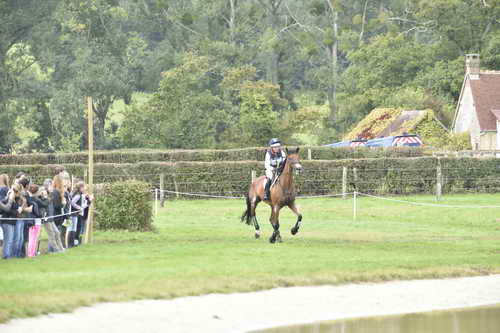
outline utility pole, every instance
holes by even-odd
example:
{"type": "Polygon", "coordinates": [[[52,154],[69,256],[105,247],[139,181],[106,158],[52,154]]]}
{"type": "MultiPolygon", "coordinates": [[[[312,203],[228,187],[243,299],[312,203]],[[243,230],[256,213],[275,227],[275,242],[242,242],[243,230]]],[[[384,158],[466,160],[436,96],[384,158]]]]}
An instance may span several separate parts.
{"type": "MultiPolygon", "coordinates": [[[[93,131],[93,105],[91,97],[87,97],[87,107],[88,129],[88,187],[88,191],[90,195],[94,195],[94,182],[93,178],[94,174],[94,163],[93,131]]],[[[90,206],[86,228],[85,243],[93,243],[93,222],[94,210],[95,202],[90,206]]]]}

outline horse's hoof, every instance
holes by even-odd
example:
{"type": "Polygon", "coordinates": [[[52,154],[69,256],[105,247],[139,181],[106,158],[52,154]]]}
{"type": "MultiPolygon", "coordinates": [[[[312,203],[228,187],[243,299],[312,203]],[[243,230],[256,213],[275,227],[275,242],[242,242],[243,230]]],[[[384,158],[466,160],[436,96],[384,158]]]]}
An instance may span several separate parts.
{"type": "Polygon", "coordinates": [[[277,236],[276,242],[278,243],[282,243],[282,240],[280,236],[278,238],[277,236]]]}
{"type": "Polygon", "coordinates": [[[276,240],[275,237],[270,237],[269,242],[271,243],[275,243],[276,240]]]}
{"type": "Polygon", "coordinates": [[[299,229],[297,228],[293,228],[292,227],[291,232],[292,235],[296,235],[298,233],[299,229]]]}
{"type": "Polygon", "coordinates": [[[255,238],[258,239],[260,238],[260,233],[255,233],[255,238]]]}

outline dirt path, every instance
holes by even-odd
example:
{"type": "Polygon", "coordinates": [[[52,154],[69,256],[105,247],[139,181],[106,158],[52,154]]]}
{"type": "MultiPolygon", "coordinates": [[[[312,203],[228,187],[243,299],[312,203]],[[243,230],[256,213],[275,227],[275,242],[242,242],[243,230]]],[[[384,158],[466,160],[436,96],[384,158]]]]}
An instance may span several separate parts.
{"type": "Polygon", "coordinates": [[[55,314],[28,319],[15,320],[0,326],[1,333],[37,332],[55,333],[142,332],[146,333],[155,332],[244,332],[256,329],[325,320],[354,317],[416,312],[500,303],[500,275],[491,275],[478,277],[430,280],[398,281],[375,284],[353,284],[337,286],[304,287],[282,288],[259,292],[230,294],[214,294],[196,297],[186,297],[169,300],[151,300],[117,303],[107,303],[79,309],[69,314],[55,314]]]}

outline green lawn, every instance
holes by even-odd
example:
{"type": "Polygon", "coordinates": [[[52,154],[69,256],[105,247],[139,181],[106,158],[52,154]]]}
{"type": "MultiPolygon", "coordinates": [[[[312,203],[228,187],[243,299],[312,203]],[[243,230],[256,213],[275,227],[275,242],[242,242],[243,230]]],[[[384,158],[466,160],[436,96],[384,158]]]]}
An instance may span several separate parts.
{"type": "MultiPolygon", "coordinates": [[[[283,244],[269,244],[271,229],[268,221],[268,206],[260,206],[258,213],[264,237],[255,241],[253,228],[239,222],[244,206],[243,200],[171,201],[162,209],[155,223],[157,231],[153,233],[99,232],[95,234],[95,244],[72,249],[62,254],[45,255],[30,259],[0,261],[0,322],[13,318],[31,316],[51,312],[70,311],[76,307],[99,302],[150,298],[154,299],[219,292],[249,291],[284,286],[330,284],[351,282],[427,278],[500,273],[500,209],[461,209],[422,207],[362,198],[358,200],[358,220],[352,221],[352,199],[298,199],[304,215],[303,227],[297,236],[291,236],[289,231],[296,219],[288,209],[284,209],[281,218],[283,244]]],[[[500,194],[449,195],[442,203],[457,205],[500,205],[500,194]]],[[[434,202],[432,196],[415,196],[402,199],[424,202],[434,202]]]]}

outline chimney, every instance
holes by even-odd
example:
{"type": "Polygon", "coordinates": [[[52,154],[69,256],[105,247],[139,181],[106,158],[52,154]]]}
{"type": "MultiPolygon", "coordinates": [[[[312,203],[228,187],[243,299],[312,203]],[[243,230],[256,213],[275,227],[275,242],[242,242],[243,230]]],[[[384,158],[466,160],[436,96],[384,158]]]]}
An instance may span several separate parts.
{"type": "Polygon", "coordinates": [[[468,74],[471,80],[475,80],[479,79],[480,69],[480,59],[479,54],[466,54],[466,74],[468,74]]]}

